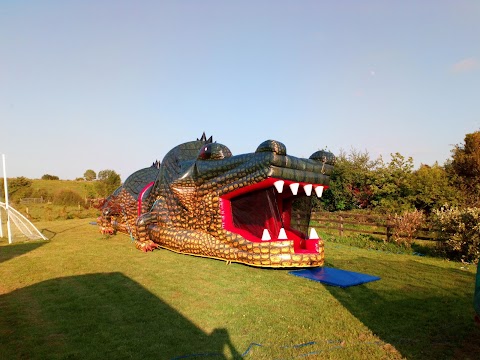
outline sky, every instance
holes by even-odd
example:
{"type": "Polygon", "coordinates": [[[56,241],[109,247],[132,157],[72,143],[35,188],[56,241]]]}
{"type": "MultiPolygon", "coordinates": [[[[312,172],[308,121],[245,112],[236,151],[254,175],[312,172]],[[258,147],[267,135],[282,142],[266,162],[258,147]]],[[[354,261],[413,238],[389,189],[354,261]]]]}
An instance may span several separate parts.
{"type": "Polygon", "coordinates": [[[353,151],[367,152],[373,160],[380,156],[387,162],[393,152],[413,158],[415,166],[443,164],[450,158],[453,145],[463,143],[466,134],[480,130],[480,0],[424,0],[420,1],[324,0],[179,0],[173,1],[151,0],[1,0],[0,5],[0,154],[5,154],[7,177],[39,178],[46,174],[72,179],[82,177],[86,170],[115,170],[124,180],[132,173],[162,159],[176,145],[197,139],[204,132],[214,140],[229,147],[234,155],[254,152],[263,140],[273,139],[285,143],[289,156],[308,157],[317,150],[326,148],[335,154],[353,151]]]}

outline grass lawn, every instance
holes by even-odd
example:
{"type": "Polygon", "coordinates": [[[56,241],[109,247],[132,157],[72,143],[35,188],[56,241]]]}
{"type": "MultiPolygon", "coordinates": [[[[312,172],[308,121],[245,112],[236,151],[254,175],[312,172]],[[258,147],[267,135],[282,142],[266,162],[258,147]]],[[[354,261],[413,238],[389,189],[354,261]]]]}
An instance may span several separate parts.
{"type": "Polygon", "coordinates": [[[326,266],[361,272],[382,277],[379,281],[345,289],[332,287],[290,275],[287,270],[261,269],[209,259],[186,256],[163,250],[146,254],[136,250],[126,235],[106,237],[99,234],[97,227],[89,224],[92,218],[36,223],[50,237],[50,241],[8,245],[6,239],[0,239],[0,358],[11,359],[238,359],[450,359],[480,359],[480,331],[473,323],[473,297],[476,267],[432,258],[356,248],[345,244],[326,242],[326,266]]]}

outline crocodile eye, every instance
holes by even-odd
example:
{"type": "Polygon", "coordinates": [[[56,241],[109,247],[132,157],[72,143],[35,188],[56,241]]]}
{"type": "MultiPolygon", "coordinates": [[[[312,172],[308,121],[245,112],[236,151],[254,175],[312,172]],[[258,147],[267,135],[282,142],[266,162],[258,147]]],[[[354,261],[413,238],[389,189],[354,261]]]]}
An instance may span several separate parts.
{"type": "Polygon", "coordinates": [[[211,158],[212,153],[210,144],[207,144],[202,147],[198,156],[198,159],[207,160],[211,158]]]}
{"type": "Polygon", "coordinates": [[[218,160],[223,159],[229,157],[233,156],[232,155],[229,149],[225,146],[221,144],[217,143],[211,143],[203,145],[199,152],[198,159],[205,160],[218,160]]]}

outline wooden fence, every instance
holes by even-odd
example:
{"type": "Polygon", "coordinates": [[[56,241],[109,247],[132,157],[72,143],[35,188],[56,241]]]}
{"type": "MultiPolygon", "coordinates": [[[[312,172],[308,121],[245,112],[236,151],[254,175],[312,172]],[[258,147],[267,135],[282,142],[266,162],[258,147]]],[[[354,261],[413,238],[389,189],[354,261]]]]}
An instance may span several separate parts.
{"type": "Polygon", "coordinates": [[[43,197],[39,197],[41,198],[21,198],[20,200],[20,204],[40,203],[44,203],[45,201],[43,197]]]}
{"type": "MultiPolygon", "coordinates": [[[[397,230],[393,222],[386,217],[375,215],[358,214],[346,212],[317,212],[312,213],[311,219],[312,225],[316,228],[323,229],[330,233],[335,233],[342,237],[347,233],[356,233],[378,235],[385,238],[386,241],[390,241],[391,237],[395,234],[397,230]]],[[[412,238],[415,240],[440,241],[438,234],[427,222],[426,227],[418,229],[412,238]]]]}

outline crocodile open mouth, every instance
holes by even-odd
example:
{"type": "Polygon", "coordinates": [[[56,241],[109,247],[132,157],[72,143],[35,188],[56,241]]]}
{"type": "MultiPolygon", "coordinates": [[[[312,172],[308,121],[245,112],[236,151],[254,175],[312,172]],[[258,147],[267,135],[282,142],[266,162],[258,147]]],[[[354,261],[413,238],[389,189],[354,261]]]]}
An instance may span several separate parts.
{"type": "Polygon", "coordinates": [[[293,240],[295,252],[318,252],[318,236],[315,229],[309,227],[313,196],[321,197],[325,186],[318,184],[310,184],[272,178],[268,178],[262,182],[242,188],[222,196],[223,227],[227,230],[238,234],[252,242],[278,241],[293,240]]]}

